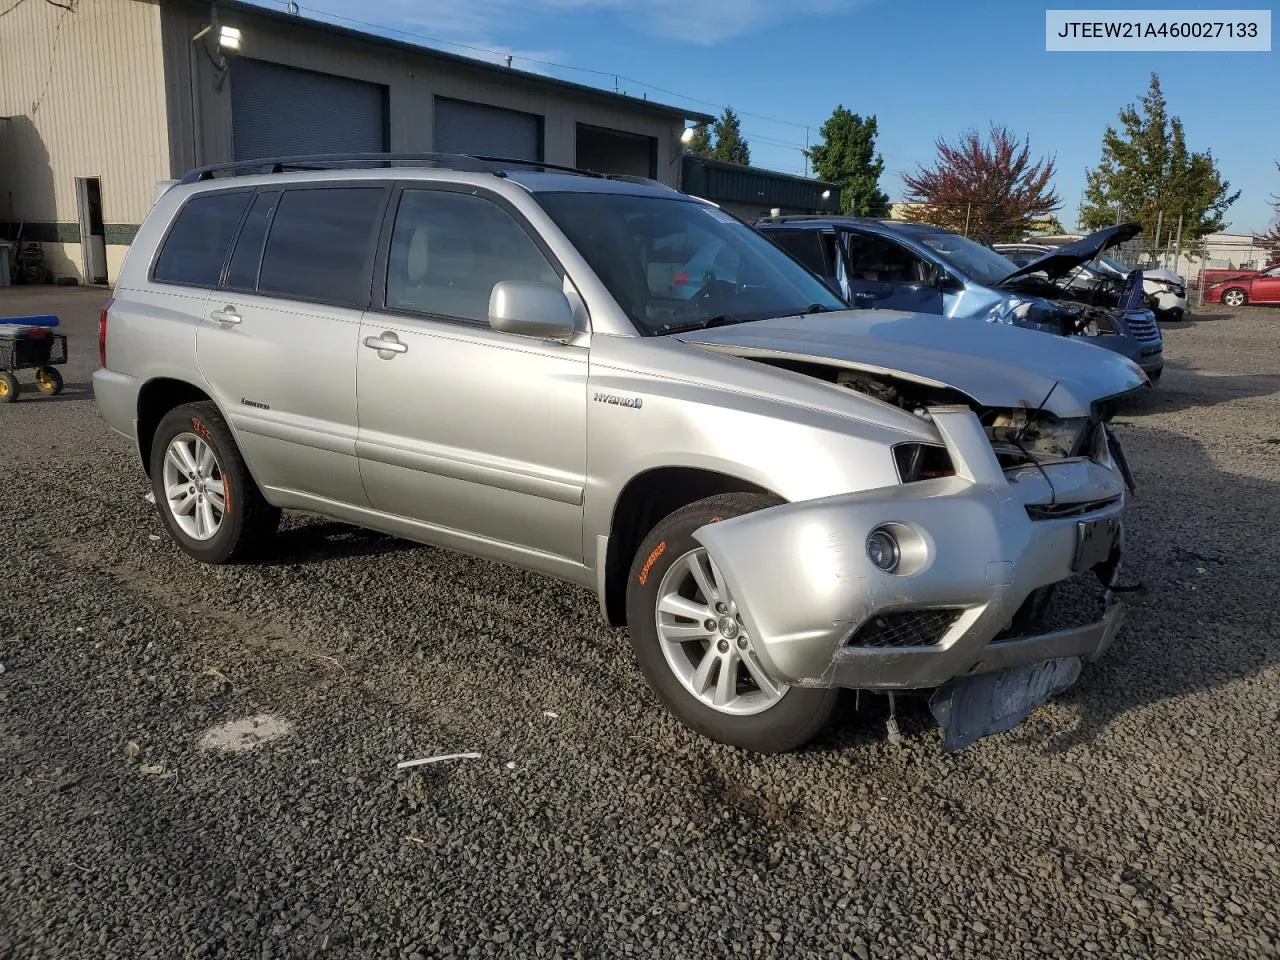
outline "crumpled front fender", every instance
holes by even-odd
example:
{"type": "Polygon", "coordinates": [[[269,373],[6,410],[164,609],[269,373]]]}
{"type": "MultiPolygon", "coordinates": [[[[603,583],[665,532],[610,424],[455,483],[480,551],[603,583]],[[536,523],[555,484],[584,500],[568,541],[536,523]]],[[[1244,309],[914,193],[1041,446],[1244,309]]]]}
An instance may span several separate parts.
{"type": "Polygon", "coordinates": [[[983,647],[1005,628],[1031,590],[1074,576],[1078,518],[1032,519],[1026,505],[1054,502],[1090,504],[1089,517],[1118,517],[1124,506],[1122,479],[1110,466],[1080,459],[1004,475],[975,417],[967,410],[935,410],[935,418],[958,470],[956,476],[778,506],[703,526],[692,535],[706,548],[736,600],[753,649],[767,671],[790,686],[930,687],[977,668],[983,647]],[[939,607],[960,611],[953,626],[929,648],[854,649],[844,646],[853,632],[875,614],[939,607]],[[889,524],[903,546],[899,571],[887,574],[872,563],[865,548],[869,533],[889,524]]]}

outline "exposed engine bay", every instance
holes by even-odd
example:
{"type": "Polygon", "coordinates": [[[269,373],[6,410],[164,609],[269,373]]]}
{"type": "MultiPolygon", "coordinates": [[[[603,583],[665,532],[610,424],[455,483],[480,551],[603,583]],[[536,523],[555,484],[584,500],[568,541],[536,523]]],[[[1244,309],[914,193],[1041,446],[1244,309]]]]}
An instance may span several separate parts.
{"type": "Polygon", "coordinates": [[[1115,320],[1124,313],[1121,305],[1129,292],[1124,281],[1098,277],[1097,283],[1087,288],[1067,283],[1054,282],[1042,275],[1022,276],[1007,286],[1012,292],[1029,298],[1011,312],[1021,319],[1066,335],[1095,336],[1116,334],[1119,328],[1115,320]]]}
{"type": "MultiPolygon", "coordinates": [[[[929,386],[884,374],[779,358],[760,361],[824,380],[927,419],[929,406],[962,405],[973,409],[986,431],[999,462],[1006,469],[1058,461],[1072,457],[1093,455],[1105,440],[1105,428],[1101,416],[1061,418],[1031,403],[1015,408],[984,407],[958,390],[929,386]]],[[[953,472],[944,448],[912,443],[898,464],[904,481],[949,475],[953,472]]]]}

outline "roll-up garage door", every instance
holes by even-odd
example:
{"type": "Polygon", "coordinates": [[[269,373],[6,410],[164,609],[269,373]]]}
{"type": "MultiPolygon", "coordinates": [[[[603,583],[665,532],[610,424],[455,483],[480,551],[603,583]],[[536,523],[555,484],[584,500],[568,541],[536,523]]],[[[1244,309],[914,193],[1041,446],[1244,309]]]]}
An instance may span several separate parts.
{"type": "Polygon", "coordinates": [[[387,87],[376,84],[239,57],[231,59],[231,90],[233,153],[236,160],[278,156],[386,151],[388,147],[387,130],[387,87]]]}
{"type": "Polygon", "coordinates": [[[542,160],[542,118],[537,115],[465,101],[436,97],[435,101],[433,149],[438,152],[498,156],[526,160],[542,160]]]}

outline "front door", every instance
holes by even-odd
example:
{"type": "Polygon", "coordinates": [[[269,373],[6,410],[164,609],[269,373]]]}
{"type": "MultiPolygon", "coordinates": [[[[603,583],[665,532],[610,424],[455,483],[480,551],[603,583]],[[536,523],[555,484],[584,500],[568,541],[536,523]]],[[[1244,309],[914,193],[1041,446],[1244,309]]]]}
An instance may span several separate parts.
{"type": "Polygon", "coordinates": [[[847,261],[847,282],[854,307],[864,308],[890,309],[941,315],[944,311],[943,294],[933,283],[934,267],[906,246],[876,234],[848,230],[841,233],[842,249],[847,261]]]}
{"type": "Polygon", "coordinates": [[[1280,267],[1276,267],[1256,277],[1251,283],[1250,300],[1259,303],[1280,303],[1280,267]]]}
{"type": "Polygon", "coordinates": [[[241,448],[260,486],[349,505],[367,505],[356,456],[356,358],[361,316],[368,301],[374,251],[390,187],[379,183],[341,184],[258,191],[246,215],[219,287],[210,292],[207,314],[196,333],[199,368],[234,425],[241,448]]]}
{"type": "Polygon", "coordinates": [[[484,542],[512,547],[555,564],[583,560],[581,524],[586,465],[587,347],[496,332],[488,324],[489,297],[494,284],[504,280],[538,281],[561,288],[566,280],[516,212],[486,193],[412,187],[402,191],[387,246],[385,278],[379,277],[373,299],[383,307],[367,313],[361,327],[356,376],[359,411],[358,453],[366,491],[373,508],[432,527],[446,542],[460,536],[482,552],[484,542]]]}

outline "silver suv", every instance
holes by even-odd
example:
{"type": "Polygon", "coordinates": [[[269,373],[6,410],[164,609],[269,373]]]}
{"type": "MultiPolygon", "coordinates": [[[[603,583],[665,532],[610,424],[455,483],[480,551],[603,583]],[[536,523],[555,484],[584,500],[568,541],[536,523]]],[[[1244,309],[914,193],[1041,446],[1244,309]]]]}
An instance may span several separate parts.
{"type": "MultiPolygon", "coordinates": [[[[639,665],[658,697],[687,725],[719,741],[769,753],[798,747],[824,727],[839,689],[935,690],[935,713],[961,740],[962,694],[981,678],[1032,701],[1050,687],[1045,671],[1098,656],[1114,638],[1121,608],[1111,591],[1119,564],[1127,476],[1100,405],[1145,383],[1131,361],[1086,343],[978,324],[957,333],[929,316],[848,309],[819,279],[768,240],[713,205],[657,184],[463,156],[300,158],[202,169],[161,188],[102,314],[95,399],[109,426],[135,443],[167,532],[188,555],[213,564],[249,557],[272,537],[282,509],[305,511],[518,566],[595,589],[608,622],[628,625],[639,665]],[[1088,572],[1096,575],[1097,611],[1049,632],[1034,616],[1051,586],[1088,572]]],[[[988,710],[988,727],[1008,720],[1009,704],[988,710]]]]}

